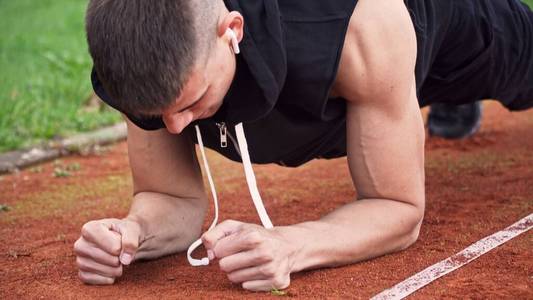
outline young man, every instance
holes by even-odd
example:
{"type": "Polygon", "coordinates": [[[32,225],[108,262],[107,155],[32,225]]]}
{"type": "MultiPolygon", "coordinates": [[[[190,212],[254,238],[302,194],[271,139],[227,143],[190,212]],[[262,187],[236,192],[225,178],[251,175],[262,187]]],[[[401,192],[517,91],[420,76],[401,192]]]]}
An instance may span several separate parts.
{"type": "Polygon", "coordinates": [[[250,290],[267,290],[288,287],[291,273],[313,268],[345,265],[404,249],[416,241],[424,213],[424,127],[419,107],[436,102],[460,104],[488,98],[499,99],[509,110],[527,109],[533,105],[533,13],[517,0],[340,0],[336,1],[256,0],[159,0],[91,0],[87,15],[88,42],[95,66],[92,77],[95,89],[102,99],[126,115],[128,122],[128,146],[134,184],[134,199],[127,218],[91,221],[83,226],[82,235],[75,245],[81,281],[91,284],[112,284],[122,273],[122,266],[138,259],[150,259],[185,250],[199,235],[208,203],[194,149],[193,124],[201,128],[205,144],[229,158],[240,162],[238,149],[225,145],[226,134],[234,136],[233,125],[243,122],[253,162],[297,166],[315,158],[331,158],[347,155],[352,178],[358,194],[357,199],[318,220],[268,229],[258,225],[226,220],[201,237],[211,259],[216,258],[229,279],[250,290]]]}

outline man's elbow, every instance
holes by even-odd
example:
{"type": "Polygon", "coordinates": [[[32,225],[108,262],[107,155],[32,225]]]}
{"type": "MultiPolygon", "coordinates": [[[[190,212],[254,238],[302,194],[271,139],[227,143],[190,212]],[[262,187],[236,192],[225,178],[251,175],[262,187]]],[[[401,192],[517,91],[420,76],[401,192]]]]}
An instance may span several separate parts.
{"type": "Polygon", "coordinates": [[[424,216],[424,212],[423,208],[415,208],[415,212],[412,213],[409,217],[407,228],[406,232],[403,238],[403,242],[400,250],[404,250],[414,244],[418,239],[424,216]]]}
{"type": "Polygon", "coordinates": [[[419,224],[408,233],[405,238],[404,243],[401,249],[401,250],[405,250],[406,249],[415,243],[418,239],[422,222],[419,223],[421,224],[419,224]]]}

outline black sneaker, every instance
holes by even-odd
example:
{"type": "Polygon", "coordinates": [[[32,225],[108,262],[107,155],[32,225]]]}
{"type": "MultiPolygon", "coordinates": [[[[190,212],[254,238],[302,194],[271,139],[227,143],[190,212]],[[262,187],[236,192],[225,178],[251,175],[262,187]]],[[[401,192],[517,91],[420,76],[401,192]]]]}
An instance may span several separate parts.
{"type": "Polygon", "coordinates": [[[482,113],[482,105],[480,101],[461,105],[455,105],[439,103],[431,104],[428,120],[429,135],[450,139],[460,139],[469,137],[475,134],[480,128],[482,113]]]}

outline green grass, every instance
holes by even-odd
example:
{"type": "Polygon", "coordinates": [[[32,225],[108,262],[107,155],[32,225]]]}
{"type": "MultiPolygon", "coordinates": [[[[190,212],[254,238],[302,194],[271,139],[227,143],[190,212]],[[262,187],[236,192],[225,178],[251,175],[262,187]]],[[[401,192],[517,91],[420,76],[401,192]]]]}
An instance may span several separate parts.
{"type": "Polygon", "coordinates": [[[0,0],[0,27],[3,31],[0,35],[0,152],[30,145],[42,140],[92,129],[121,120],[119,114],[108,109],[91,111],[84,109],[84,105],[91,93],[90,78],[91,59],[87,51],[84,29],[84,16],[87,0],[0,0]]]}
{"type": "MultiPolygon", "coordinates": [[[[83,23],[87,0],[0,0],[0,27],[3,31],[0,35],[0,152],[30,145],[42,140],[93,129],[103,125],[114,123],[120,119],[119,114],[108,109],[87,112],[83,107],[91,92],[89,76],[91,61],[87,51],[83,23]]],[[[533,8],[533,0],[523,1],[533,8]]]]}

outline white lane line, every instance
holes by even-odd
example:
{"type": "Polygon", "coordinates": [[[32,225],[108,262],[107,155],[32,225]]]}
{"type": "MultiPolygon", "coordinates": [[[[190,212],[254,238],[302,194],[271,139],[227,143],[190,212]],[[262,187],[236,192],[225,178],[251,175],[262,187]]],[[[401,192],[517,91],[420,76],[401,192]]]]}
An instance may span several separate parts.
{"type": "Polygon", "coordinates": [[[485,238],[473,244],[467,248],[456,254],[431,266],[389,289],[386,290],[371,298],[372,300],[391,299],[402,299],[406,297],[437,279],[469,263],[484,254],[514,238],[530,230],[533,226],[533,213],[516,223],[499,232],[485,238]]]}

